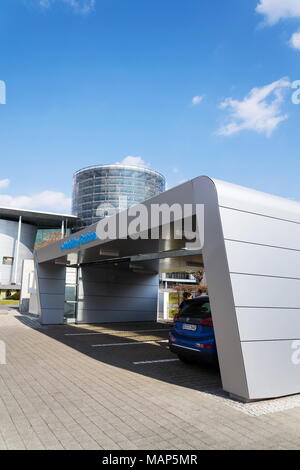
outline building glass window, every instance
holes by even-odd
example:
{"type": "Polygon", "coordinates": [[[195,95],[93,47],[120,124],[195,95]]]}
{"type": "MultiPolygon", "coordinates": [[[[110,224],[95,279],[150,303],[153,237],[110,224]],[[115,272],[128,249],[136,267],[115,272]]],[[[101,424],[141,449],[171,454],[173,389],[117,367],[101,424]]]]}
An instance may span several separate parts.
{"type": "Polygon", "coordinates": [[[115,208],[115,213],[126,208],[124,204],[124,197],[127,198],[127,207],[140,203],[164,191],[165,187],[165,181],[164,177],[155,171],[144,168],[133,168],[112,166],[100,166],[81,170],[74,175],[73,186],[73,206],[72,211],[76,215],[87,225],[94,223],[105,216],[105,211],[101,207],[102,204],[109,205],[115,208]],[[100,211],[96,214],[97,210],[100,205],[100,211]]]}
{"type": "Polygon", "coordinates": [[[13,262],[14,258],[12,257],[8,257],[4,256],[2,262],[3,265],[13,265],[13,262]]]}

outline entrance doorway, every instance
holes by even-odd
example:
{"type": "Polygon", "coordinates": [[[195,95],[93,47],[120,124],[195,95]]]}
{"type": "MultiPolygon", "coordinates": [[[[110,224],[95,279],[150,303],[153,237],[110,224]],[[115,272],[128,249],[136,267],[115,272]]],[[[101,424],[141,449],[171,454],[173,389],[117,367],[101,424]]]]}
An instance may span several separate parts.
{"type": "Polygon", "coordinates": [[[66,273],[65,295],[64,310],[64,323],[75,323],[77,319],[78,292],[78,268],[68,267],[67,266],[66,273]]]}

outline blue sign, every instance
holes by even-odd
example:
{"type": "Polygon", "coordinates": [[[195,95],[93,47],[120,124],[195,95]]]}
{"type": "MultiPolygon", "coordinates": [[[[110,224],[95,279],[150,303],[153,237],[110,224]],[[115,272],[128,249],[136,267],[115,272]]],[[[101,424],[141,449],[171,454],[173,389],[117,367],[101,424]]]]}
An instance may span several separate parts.
{"type": "Polygon", "coordinates": [[[81,234],[79,238],[72,238],[66,241],[61,245],[60,249],[63,250],[68,250],[74,248],[80,248],[81,246],[90,242],[98,239],[96,232],[90,232],[86,234],[81,234]]]}

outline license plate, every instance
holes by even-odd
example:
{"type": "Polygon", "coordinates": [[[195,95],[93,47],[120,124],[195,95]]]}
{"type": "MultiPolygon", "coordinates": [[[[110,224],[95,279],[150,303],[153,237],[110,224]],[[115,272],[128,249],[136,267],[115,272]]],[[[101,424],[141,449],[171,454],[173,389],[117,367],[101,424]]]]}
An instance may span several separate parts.
{"type": "Polygon", "coordinates": [[[188,324],[183,324],[182,329],[192,331],[196,331],[197,327],[196,325],[188,324]]]}

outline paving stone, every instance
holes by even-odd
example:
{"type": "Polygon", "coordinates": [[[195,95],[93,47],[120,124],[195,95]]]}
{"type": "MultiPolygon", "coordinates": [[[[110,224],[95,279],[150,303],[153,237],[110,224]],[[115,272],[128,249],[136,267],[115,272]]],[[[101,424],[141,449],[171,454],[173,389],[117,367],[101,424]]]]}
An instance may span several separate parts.
{"type": "Polygon", "coordinates": [[[134,324],[42,326],[36,321],[11,310],[0,318],[0,339],[5,341],[7,346],[7,364],[0,367],[0,449],[147,449],[151,450],[238,449],[298,449],[300,445],[300,395],[273,400],[244,404],[232,400],[223,392],[219,375],[215,370],[187,365],[177,362],[135,366],[134,361],[174,357],[164,345],[159,346],[146,344],[136,347],[112,348],[91,348],[96,339],[92,336],[65,336],[65,333],[92,331],[102,331],[102,335],[97,336],[97,342],[111,343],[129,340],[162,339],[146,332],[132,333],[139,329],[151,329],[152,325],[139,323],[134,324]]]}

